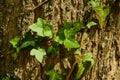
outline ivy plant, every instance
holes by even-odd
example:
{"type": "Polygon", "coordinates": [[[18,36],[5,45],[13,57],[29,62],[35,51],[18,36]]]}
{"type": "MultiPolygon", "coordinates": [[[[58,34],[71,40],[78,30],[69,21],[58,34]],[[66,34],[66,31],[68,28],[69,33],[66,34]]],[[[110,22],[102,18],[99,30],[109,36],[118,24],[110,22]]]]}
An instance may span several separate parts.
{"type": "Polygon", "coordinates": [[[92,10],[94,10],[98,16],[98,18],[99,24],[101,29],[105,24],[106,17],[107,17],[110,11],[110,7],[108,6],[109,7],[104,7],[103,4],[98,1],[90,0],[89,2],[92,6],[92,10]]]}
{"type": "MultiPolygon", "coordinates": [[[[53,54],[58,54],[59,52],[59,45],[63,45],[63,47],[69,51],[73,48],[76,50],[74,53],[76,57],[77,54],[76,60],[78,64],[78,71],[75,78],[76,80],[81,77],[81,76],[87,72],[87,70],[90,70],[94,63],[94,60],[92,58],[92,54],[90,53],[86,53],[83,58],[80,58],[78,55],[80,55],[80,44],[75,38],[75,36],[82,28],[84,26],[82,22],[71,22],[63,21],[62,24],[61,29],[60,27],[57,34],[55,34],[52,30],[52,25],[49,24],[45,22],[45,20],[38,18],[36,23],[33,23],[33,24],[29,26],[30,31],[25,33],[25,36],[22,38],[21,38],[17,36],[14,38],[10,40],[10,42],[15,50],[17,54],[16,56],[17,58],[18,53],[22,50],[26,50],[26,49],[30,51],[30,55],[33,56],[42,64],[44,56],[47,56],[53,54]],[[43,41],[48,42],[50,42],[50,44],[45,45],[43,41]]],[[[60,72],[53,69],[48,71],[45,74],[49,76],[49,80],[62,80],[62,76],[60,72]]],[[[92,21],[88,23],[87,26],[89,29],[92,26],[96,25],[96,23],[92,21]]]]}
{"type": "Polygon", "coordinates": [[[58,34],[59,35],[55,36],[54,40],[60,44],[63,44],[68,50],[68,51],[72,48],[79,48],[80,45],[79,44],[75,39],[75,35],[83,26],[80,22],[76,22],[72,24],[69,22],[64,21],[63,23],[63,27],[59,29],[58,34]]]}

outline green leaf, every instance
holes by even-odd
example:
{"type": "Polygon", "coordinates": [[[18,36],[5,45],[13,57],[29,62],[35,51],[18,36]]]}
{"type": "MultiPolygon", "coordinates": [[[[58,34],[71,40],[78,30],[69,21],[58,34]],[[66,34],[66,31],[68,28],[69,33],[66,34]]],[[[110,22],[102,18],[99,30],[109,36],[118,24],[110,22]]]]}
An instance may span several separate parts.
{"type": "Polygon", "coordinates": [[[20,49],[17,45],[20,40],[21,39],[17,36],[11,40],[10,39],[10,43],[14,46],[12,47],[15,48],[15,53],[13,55],[14,59],[16,59],[20,50],[20,49]]]}
{"type": "Polygon", "coordinates": [[[53,69],[48,71],[47,70],[46,75],[47,75],[49,76],[49,80],[62,80],[62,76],[60,72],[58,72],[53,69]]]}
{"type": "Polygon", "coordinates": [[[27,42],[23,42],[20,47],[20,49],[30,46],[35,46],[35,41],[25,41],[27,42]]]}
{"type": "Polygon", "coordinates": [[[33,31],[37,33],[37,35],[44,37],[42,36],[44,36],[43,33],[43,27],[41,27],[34,23],[35,24],[30,25],[29,28],[33,31]]]}
{"type": "Polygon", "coordinates": [[[77,32],[82,29],[83,25],[84,26],[82,22],[74,22],[73,27],[74,25],[74,31],[77,32]]]}
{"type": "Polygon", "coordinates": [[[94,63],[95,63],[93,58],[92,57],[92,53],[85,53],[84,58],[83,57],[82,63],[85,69],[82,75],[83,75],[87,72],[93,67],[94,63]]]}
{"type": "Polygon", "coordinates": [[[79,44],[76,40],[72,39],[65,39],[63,43],[68,50],[68,51],[72,48],[79,48],[79,44]]]}
{"type": "Polygon", "coordinates": [[[81,50],[79,49],[78,49],[73,53],[76,55],[80,55],[81,54],[81,50]]]}
{"type": "Polygon", "coordinates": [[[106,18],[108,15],[110,11],[110,7],[104,8],[103,9],[103,4],[101,3],[100,5],[100,2],[91,0],[89,3],[92,5],[92,9],[95,10],[96,13],[99,17],[98,21],[99,19],[100,28],[102,28],[104,26],[106,18]]]}
{"type": "Polygon", "coordinates": [[[58,44],[56,43],[52,44],[54,45],[49,46],[47,50],[47,54],[57,54],[59,52],[58,48],[58,44]]]}
{"type": "Polygon", "coordinates": [[[106,17],[103,15],[105,15],[103,9],[97,9],[96,12],[99,17],[99,23],[101,28],[102,28],[105,22],[106,17]]]}
{"type": "Polygon", "coordinates": [[[36,24],[40,27],[43,27],[46,22],[44,22],[46,21],[41,18],[39,18],[38,17],[37,22],[36,24]]]}
{"type": "Polygon", "coordinates": [[[0,80],[12,80],[8,77],[4,78],[0,78],[0,80]]]}
{"type": "Polygon", "coordinates": [[[64,32],[65,38],[68,38],[66,39],[70,38],[74,38],[75,34],[76,33],[72,30],[65,29],[64,32]]]}
{"type": "Polygon", "coordinates": [[[110,12],[110,7],[107,7],[103,9],[104,13],[104,17],[106,18],[106,15],[107,17],[110,12]]]}
{"type": "Polygon", "coordinates": [[[53,33],[51,27],[51,25],[45,25],[43,31],[44,36],[46,36],[50,38],[54,37],[53,36],[53,33]]]}
{"type": "Polygon", "coordinates": [[[87,23],[87,27],[90,28],[92,27],[90,26],[94,26],[98,24],[97,23],[93,21],[91,21],[87,23]]]}
{"type": "Polygon", "coordinates": [[[99,17],[100,17],[99,22],[101,29],[105,23],[106,18],[108,15],[110,11],[110,7],[108,7],[104,9],[100,12],[102,13],[98,13],[99,17]]]}
{"type": "Polygon", "coordinates": [[[35,35],[32,35],[30,31],[28,32],[27,33],[26,31],[25,36],[22,40],[22,42],[29,41],[35,41],[37,39],[33,36],[35,35]]]}
{"type": "Polygon", "coordinates": [[[62,41],[59,36],[55,36],[54,39],[54,41],[59,42],[57,43],[62,44],[63,43],[63,39],[62,41]]]}
{"type": "Polygon", "coordinates": [[[53,34],[52,30],[52,26],[50,24],[46,24],[44,20],[40,18],[38,18],[37,23],[35,23],[29,26],[29,27],[32,31],[36,32],[38,36],[47,37],[52,38],[53,34]]]}
{"type": "Polygon", "coordinates": [[[72,23],[73,22],[62,21],[63,26],[65,29],[69,29],[73,26],[72,23]]]}
{"type": "Polygon", "coordinates": [[[20,50],[20,48],[18,47],[14,48],[16,49],[16,51],[13,55],[14,59],[16,59],[20,50]]]}
{"type": "Polygon", "coordinates": [[[11,45],[12,43],[13,48],[17,48],[17,45],[20,39],[17,35],[16,37],[10,40],[11,45]]]}
{"type": "Polygon", "coordinates": [[[94,9],[100,6],[100,2],[98,1],[90,0],[89,3],[91,4],[93,9],[94,9]]]}
{"type": "Polygon", "coordinates": [[[65,28],[63,27],[64,28],[60,28],[60,30],[58,32],[59,39],[64,40],[65,38],[64,32],[65,28]]]}
{"type": "Polygon", "coordinates": [[[78,68],[77,72],[75,76],[75,80],[79,80],[81,77],[84,71],[84,68],[82,62],[82,58],[78,56],[75,56],[75,58],[77,62],[77,68],[78,68]]]}
{"type": "Polygon", "coordinates": [[[86,68],[84,68],[82,63],[79,63],[78,66],[78,70],[75,77],[75,80],[79,80],[81,77],[85,69],[86,68]]]}
{"type": "MultiPolygon", "coordinates": [[[[83,62],[89,61],[90,60],[91,62],[90,58],[91,60],[93,56],[92,53],[88,52],[90,53],[85,53],[83,60],[83,62]]],[[[93,62],[90,63],[94,63],[92,65],[95,63],[93,62]]]]}
{"type": "Polygon", "coordinates": [[[17,59],[18,54],[16,53],[14,53],[13,56],[14,60],[17,59]]]}
{"type": "Polygon", "coordinates": [[[30,52],[31,57],[32,56],[36,56],[35,57],[40,63],[42,63],[43,58],[46,54],[45,50],[43,49],[32,49],[30,52]]]}
{"type": "Polygon", "coordinates": [[[78,56],[75,57],[76,60],[78,64],[78,70],[75,77],[75,80],[77,80],[84,76],[93,66],[94,64],[94,59],[92,57],[92,53],[88,52],[90,53],[85,53],[84,57],[82,58],[78,56]]]}

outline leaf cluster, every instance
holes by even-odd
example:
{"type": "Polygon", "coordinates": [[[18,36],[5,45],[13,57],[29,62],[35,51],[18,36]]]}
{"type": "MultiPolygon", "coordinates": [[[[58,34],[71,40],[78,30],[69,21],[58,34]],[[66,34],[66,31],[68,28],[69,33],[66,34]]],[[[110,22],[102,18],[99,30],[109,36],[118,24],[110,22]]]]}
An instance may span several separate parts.
{"type": "Polygon", "coordinates": [[[67,47],[68,51],[72,48],[79,48],[80,45],[79,44],[75,39],[75,36],[78,31],[81,30],[82,26],[83,28],[83,23],[79,22],[74,22],[74,23],[63,21],[63,25],[62,28],[59,29],[58,34],[59,35],[55,36],[54,40],[60,44],[63,44],[65,47],[66,49],[67,47]]]}
{"type": "MultiPolygon", "coordinates": [[[[30,51],[30,55],[33,56],[42,64],[44,56],[50,55],[53,54],[58,54],[59,52],[59,45],[64,45],[64,49],[65,48],[69,51],[73,48],[77,50],[73,53],[76,55],[80,55],[80,48],[79,50],[80,45],[78,41],[75,38],[75,36],[82,28],[84,26],[82,22],[73,22],[75,23],[64,21],[62,23],[62,27],[60,28],[59,29],[57,34],[54,34],[53,30],[52,32],[52,25],[49,24],[45,22],[45,20],[38,18],[36,23],[33,23],[33,24],[29,26],[30,31],[25,34],[24,38],[20,39],[20,37],[16,36],[16,37],[10,40],[10,44],[11,43],[13,48],[14,48],[16,53],[14,54],[16,59],[18,54],[21,50],[26,50],[26,49],[30,51]],[[47,42],[49,41],[53,41],[48,45],[44,45],[43,41],[47,42]],[[48,48],[43,48],[43,46],[47,47],[48,48]],[[48,39],[45,39],[46,38],[48,39]]],[[[77,79],[88,70],[91,68],[94,63],[94,60],[92,58],[92,54],[90,53],[84,55],[84,58],[80,59],[81,58],[76,58],[76,59],[78,62],[78,72],[76,74],[76,79],[77,79]]],[[[56,71],[53,69],[48,71],[45,73],[49,76],[49,80],[62,80],[61,73],[56,71]]],[[[96,23],[91,21],[87,24],[88,28],[90,28],[92,26],[96,25],[96,23]]]]}
{"type": "Polygon", "coordinates": [[[107,17],[110,11],[110,7],[109,6],[107,7],[103,7],[103,4],[98,1],[90,0],[89,2],[92,6],[92,10],[94,10],[96,14],[97,14],[99,18],[98,19],[100,26],[101,29],[105,24],[106,17],[107,17]]]}

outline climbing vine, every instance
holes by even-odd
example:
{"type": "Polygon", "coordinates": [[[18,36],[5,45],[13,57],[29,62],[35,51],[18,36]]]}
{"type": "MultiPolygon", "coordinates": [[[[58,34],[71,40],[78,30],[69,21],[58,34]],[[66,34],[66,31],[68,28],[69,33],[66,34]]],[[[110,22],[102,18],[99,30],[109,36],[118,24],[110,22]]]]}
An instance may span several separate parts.
{"type": "MultiPolygon", "coordinates": [[[[56,35],[53,31],[53,27],[51,24],[47,23],[46,22],[46,21],[40,18],[38,18],[36,23],[33,23],[33,24],[29,26],[29,31],[25,33],[24,37],[22,38],[21,38],[18,36],[17,36],[11,40],[10,41],[11,45],[12,43],[12,50],[14,50],[15,51],[14,56],[15,59],[17,59],[17,57],[20,51],[26,49],[30,51],[30,55],[35,57],[40,63],[41,64],[43,64],[43,61],[44,57],[53,54],[61,54],[60,51],[59,46],[62,45],[63,45],[66,50],[67,48],[67,51],[74,49],[74,51],[73,53],[75,58],[75,62],[74,63],[76,66],[77,64],[78,71],[77,71],[74,79],[77,80],[84,76],[86,73],[87,72],[91,69],[94,64],[94,60],[91,52],[86,52],[88,53],[81,54],[80,45],[80,43],[76,40],[75,35],[84,27],[82,26],[86,26],[87,29],[89,29],[93,26],[100,25],[100,28],[102,28],[105,23],[106,17],[107,17],[109,13],[110,7],[104,8],[102,4],[103,3],[97,2],[99,1],[90,0],[89,3],[92,7],[92,9],[98,17],[98,19],[97,17],[99,23],[92,21],[92,19],[88,21],[86,25],[82,22],[71,22],[63,21],[62,23],[62,27],[60,27],[57,34],[56,35]]],[[[50,69],[52,70],[46,71],[46,75],[48,75],[49,76],[49,80],[62,80],[62,73],[53,69],[50,69]]],[[[72,72],[71,72],[69,72],[66,78],[67,80],[70,76],[72,72]]],[[[73,64],[73,67],[71,68],[75,68],[75,67],[73,64]]]]}
{"type": "MultiPolygon", "coordinates": [[[[78,71],[76,75],[75,80],[79,79],[81,76],[83,74],[93,66],[94,62],[94,60],[92,58],[92,53],[85,53],[84,57],[82,58],[79,57],[81,55],[80,52],[80,47],[79,42],[75,39],[75,35],[80,31],[83,26],[84,25],[80,22],[74,22],[74,23],[63,21],[63,25],[59,30],[57,36],[52,30],[53,26],[45,22],[45,20],[38,18],[36,23],[33,24],[29,26],[30,31],[26,33],[24,38],[23,39],[19,39],[21,38],[17,36],[11,40],[10,41],[15,52],[14,54],[14,58],[16,59],[18,55],[20,50],[26,49],[30,50],[30,55],[33,56],[42,64],[42,63],[44,56],[46,56],[52,54],[60,54],[59,49],[59,45],[64,45],[64,49],[65,47],[69,52],[71,49],[75,49],[74,55],[77,56],[76,59],[76,64],[78,64],[78,71]],[[44,45],[44,43],[42,42],[45,38],[47,43],[48,42],[51,41],[48,45],[44,45]],[[89,68],[86,66],[83,65],[87,65],[88,62],[90,64],[89,68]],[[45,46],[45,48],[42,47],[45,46]]],[[[58,79],[61,80],[61,78],[59,78],[61,74],[59,73],[61,72],[56,72],[55,70],[51,70],[46,72],[47,73],[45,74],[50,76],[50,80],[54,80],[58,79]],[[57,76],[54,76],[52,75],[56,75],[57,76]]]]}

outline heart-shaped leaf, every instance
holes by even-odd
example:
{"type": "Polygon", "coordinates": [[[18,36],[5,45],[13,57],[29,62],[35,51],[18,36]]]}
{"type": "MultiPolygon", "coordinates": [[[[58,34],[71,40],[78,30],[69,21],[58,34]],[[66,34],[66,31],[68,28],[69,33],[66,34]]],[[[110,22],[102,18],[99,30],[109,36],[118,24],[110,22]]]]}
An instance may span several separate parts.
{"type": "Polygon", "coordinates": [[[68,38],[66,39],[70,38],[74,38],[75,32],[72,30],[65,29],[64,32],[65,38],[68,38]]]}
{"type": "Polygon", "coordinates": [[[41,19],[43,18],[38,18],[36,23],[39,27],[43,27],[44,25],[45,24],[46,24],[45,20],[41,19]]]}
{"type": "Polygon", "coordinates": [[[11,45],[12,44],[14,48],[16,48],[18,43],[20,39],[17,35],[16,37],[10,40],[11,45]]]}
{"type": "Polygon", "coordinates": [[[30,25],[29,28],[33,31],[37,33],[37,35],[42,36],[43,36],[43,27],[41,27],[34,23],[35,24],[30,25]]]}
{"type": "Polygon", "coordinates": [[[35,56],[36,59],[41,63],[42,63],[43,58],[46,54],[46,53],[44,49],[33,49],[30,51],[30,55],[35,56]]]}
{"type": "Polygon", "coordinates": [[[62,41],[59,36],[55,36],[54,39],[54,41],[59,42],[57,43],[62,44],[63,43],[63,39],[62,41]]]}
{"type": "Polygon", "coordinates": [[[76,40],[72,39],[65,39],[63,43],[68,50],[68,51],[72,48],[78,48],[79,46],[79,44],[76,40]]]}
{"type": "Polygon", "coordinates": [[[48,71],[47,70],[46,75],[47,75],[49,76],[49,80],[62,80],[62,76],[60,72],[58,72],[53,69],[48,71]]]}
{"type": "Polygon", "coordinates": [[[51,25],[48,25],[48,24],[44,26],[43,32],[44,36],[46,36],[50,38],[54,37],[53,36],[53,33],[51,27],[51,25]]]}

